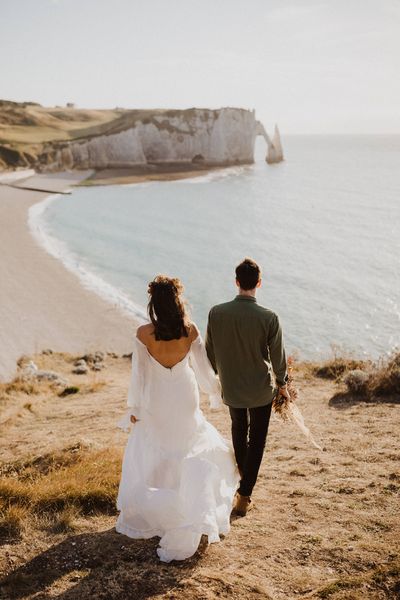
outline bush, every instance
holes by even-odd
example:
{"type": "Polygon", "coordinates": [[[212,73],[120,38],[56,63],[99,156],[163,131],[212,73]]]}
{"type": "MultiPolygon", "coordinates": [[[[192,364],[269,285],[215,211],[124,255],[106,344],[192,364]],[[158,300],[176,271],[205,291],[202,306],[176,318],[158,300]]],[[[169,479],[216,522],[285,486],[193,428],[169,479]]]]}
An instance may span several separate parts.
{"type": "Polygon", "coordinates": [[[68,386],[57,395],[60,397],[64,397],[75,394],[79,393],[79,387],[77,386],[68,386]]]}
{"type": "Polygon", "coordinates": [[[400,398],[400,352],[397,352],[388,357],[386,360],[382,360],[371,374],[368,381],[368,389],[371,395],[376,396],[383,396],[396,395],[400,398]]]}
{"type": "Polygon", "coordinates": [[[376,365],[372,366],[367,372],[359,369],[352,370],[345,376],[344,381],[348,389],[348,393],[359,394],[364,394],[369,400],[378,397],[389,397],[400,401],[400,352],[396,352],[386,359],[381,359],[376,365]]]}
{"type": "Polygon", "coordinates": [[[327,379],[338,379],[347,372],[357,370],[364,370],[368,363],[362,361],[344,357],[340,357],[334,356],[331,360],[327,361],[322,365],[314,368],[313,374],[319,377],[327,379]]]}
{"type": "Polygon", "coordinates": [[[367,383],[369,379],[368,373],[359,369],[349,371],[344,378],[344,382],[348,388],[349,392],[359,394],[367,392],[367,383]]]}

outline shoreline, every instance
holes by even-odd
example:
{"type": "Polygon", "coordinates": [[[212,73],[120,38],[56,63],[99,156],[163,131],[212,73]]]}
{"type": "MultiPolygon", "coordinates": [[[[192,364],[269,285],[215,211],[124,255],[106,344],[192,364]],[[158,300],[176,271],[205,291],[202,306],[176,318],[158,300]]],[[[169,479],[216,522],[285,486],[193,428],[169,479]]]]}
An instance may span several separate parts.
{"type": "Polygon", "coordinates": [[[101,185],[119,185],[149,182],[165,182],[182,180],[207,176],[211,173],[228,170],[251,165],[223,165],[213,166],[186,164],[172,164],[168,163],[163,165],[162,164],[152,167],[107,168],[99,170],[95,170],[93,174],[79,183],[79,187],[85,187],[101,185]]]}
{"type": "Polygon", "coordinates": [[[48,206],[59,198],[60,194],[53,194],[34,204],[32,204],[28,210],[28,225],[31,234],[39,246],[45,249],[45,251],[59,261],[69,271],[77,277],[84,288],[95,293],[96,295],[112,305],[118,307],[122,314],[141,323],[146,320],[145,308],[136,304],[124,293],[81,264],[78,257],[71,252],[63,241],[53,236],[47,229],[46,222],[44,216],[48,206]]]}
{"type": "MultiPolygon", "coordinates": [[[[53,237],[46,231],[41,217],[47,206],[62,194],[69,194],[72,186],[85,185],[89,172],[77,171],[54,173],[33,173],[27,169],[0,173],[0,219],[2,230],[0,238],[0,277],[3,285],[0,294],[0,318],[3,324],[0,333],[0,381],[8,381],[14,377],[17,371],[17,362],[21,356],[36,354],[48,348],[56,352],[79,353],[102,350],[123,354],[131,352],[131,341],[136,329],[144,320],[143,310],[121,292],[90,271],[77,265],[73,255],[63,247],[63,242],[53,237]]],[[[113,169],[92,173],[89,185],[127,185],[204,177],[238,167],[194,168],[179,171],[169,166],[162,172],[135,173],[113,169]]]]}
{"type": "MultiPolygon", "coordinates": [[[[0,278],[2,282],[0,294],[0,317],[2,324],[0,332],[0,381],[10,380],[16,373],[18,359],[25,354],[34,354],[48,348],[60,352],[83,353],[99,349],[127,354],[131,349],[131,341],[139,320],[123,314],[119,305],[114,305],[83,285],[75,273],[71,273],[59,259],[52,256],[39,244],[30,231],[28,220],[29,210],[43,201],[48,202],[54,193],[33,190],[7,184],[0,186],[0,219],[2,231],[0,238],[0,278]]],[[[69,184],[74,184],[85,175],[73,173],[48,176],[49,183],[61,189],[53,191],[59,192],[69,184]]]]}

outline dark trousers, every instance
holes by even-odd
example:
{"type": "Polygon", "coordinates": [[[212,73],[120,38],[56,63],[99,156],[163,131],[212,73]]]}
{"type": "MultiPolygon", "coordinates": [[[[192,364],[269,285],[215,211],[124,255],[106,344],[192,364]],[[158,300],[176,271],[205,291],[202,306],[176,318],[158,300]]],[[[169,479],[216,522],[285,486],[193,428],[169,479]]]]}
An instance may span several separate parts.
{"type": "Polygon", "coordinates": [[[241,474],[240,486],[238,492],[244,496],[251,496],[258,474],[266,441],[272,406],[272,402],[267,405],[250,409],[229,407],[232,424],[232,437],[235,455],[238,467],[241,474]]]}

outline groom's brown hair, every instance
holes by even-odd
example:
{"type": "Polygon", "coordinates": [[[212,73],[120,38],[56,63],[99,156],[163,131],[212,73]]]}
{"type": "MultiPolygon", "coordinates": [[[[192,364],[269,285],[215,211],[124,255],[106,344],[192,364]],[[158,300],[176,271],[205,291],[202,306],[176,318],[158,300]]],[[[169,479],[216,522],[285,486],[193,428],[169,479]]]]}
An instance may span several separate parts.
{"type": "Polygon", "coordinates": [[[255,261],[250,258],[245,258],[236,268],[235,272],[236,274],[236,278],[242,290],[250,290],[255,288],[260,280],[261,270],[255,261]]]}

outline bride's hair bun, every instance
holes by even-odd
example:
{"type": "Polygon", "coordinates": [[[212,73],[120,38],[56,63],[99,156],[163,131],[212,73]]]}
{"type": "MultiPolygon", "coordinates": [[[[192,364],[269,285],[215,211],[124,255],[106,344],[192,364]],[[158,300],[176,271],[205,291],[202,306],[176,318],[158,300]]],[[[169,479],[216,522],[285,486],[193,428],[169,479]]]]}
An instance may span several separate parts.
{"type": "Polygon", "coordinates": [[[180,337],[188,335],[188,318],[186,314],[184,300],[181,298],[184,288],[179,278],[173,278],[160,274],[155,277],[148,285],[148,293],[150,297],[148,308],[150,318],[154,326],[156,339],[163,340],[180,339],[180,337]]]}
{"type": "Polygon", "coordinates": [[[181,282],[178,278],[171,278],[165,275],[157,275],[154,280],[149,283],[148,288],[148,292],[151,296],[159,291],[168,291],[178,295],[183,292],[184,288],[181,282]]]}

